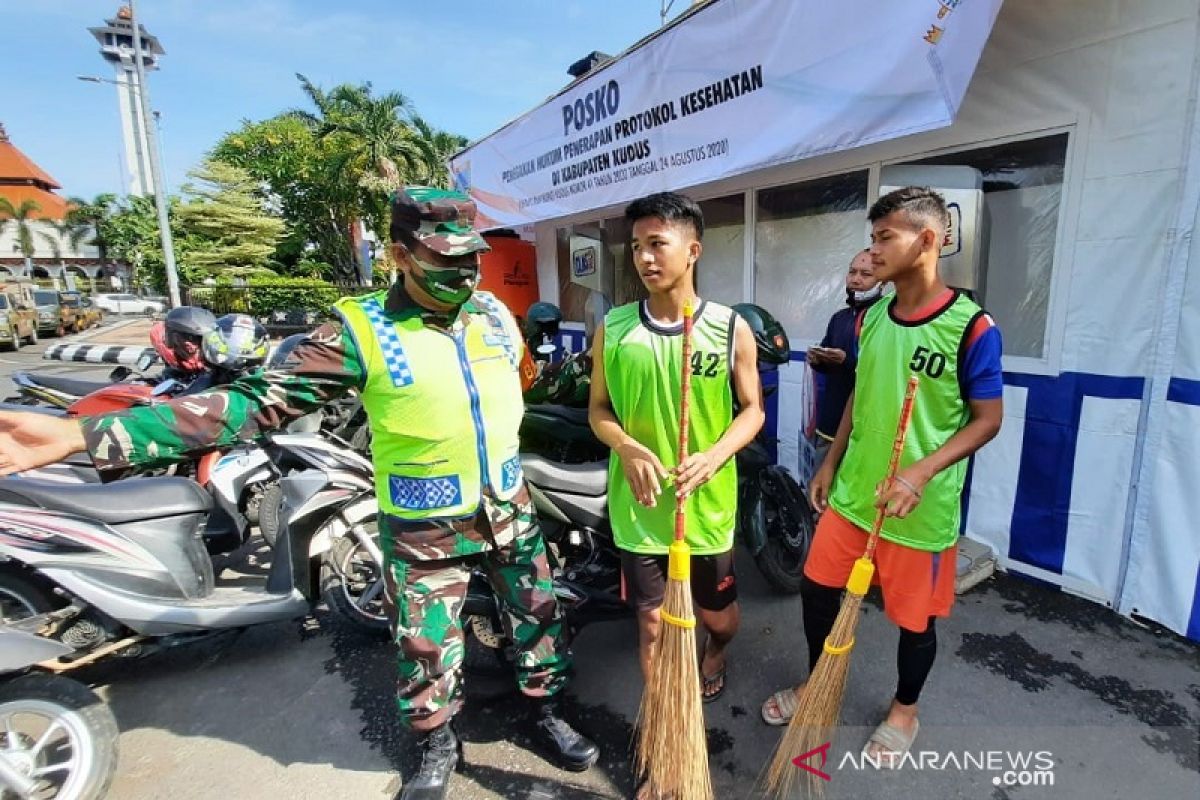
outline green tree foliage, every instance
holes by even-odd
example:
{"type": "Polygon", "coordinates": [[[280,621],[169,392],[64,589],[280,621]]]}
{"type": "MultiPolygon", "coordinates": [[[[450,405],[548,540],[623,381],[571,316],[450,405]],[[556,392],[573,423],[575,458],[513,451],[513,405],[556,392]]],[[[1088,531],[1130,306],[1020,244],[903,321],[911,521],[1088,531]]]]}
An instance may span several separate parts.
{"type": "Polygon", "coordinates": [[[258,182],[243,169],[220,161],[208,160],[188,174],[197,182],[187,184],[182,188],[187,198],[175,208],[173,223],[182,233],[179,257],[189,268],[215,274],[227,269],[258,270],[265,268],[274,254],[285,227],[282,219],[266,213],[258,182]]]}
{"type": "Polygon", "coordinates": [[[439,130],[418,116],[405,96],[397,92],[376,94],[371,84],[341,84],[327,91],[296,75],[309,105],[260,122],[244,122],[241,128],[225,136],[212,151],[212,158],[239,166],[267,187],[268,196],[288,225],[275,257],[289,274],[317,274],[324,270],[340,281],[356,280],[357,270],[351,232],[361,220],[380,242],[388,241],[388,194],[403,184],[416,183],[448,186],[449,178],[446,162],[467,140],[439,130]]]}

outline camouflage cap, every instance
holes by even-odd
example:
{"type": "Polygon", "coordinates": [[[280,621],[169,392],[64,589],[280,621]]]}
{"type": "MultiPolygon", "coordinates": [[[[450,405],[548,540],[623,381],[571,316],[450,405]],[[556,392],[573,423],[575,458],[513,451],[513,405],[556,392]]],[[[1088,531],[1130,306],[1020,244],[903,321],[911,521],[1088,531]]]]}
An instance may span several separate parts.
{"type": "Polygon", "coordinates": [[[463,193],[423,186],[409,186],[393,193],[391,200],[391,222],[390,231],[393,241],[400,241],[398,234],[411,235],[433,251],[446,256],[460,256],[491,249],[474,227],[476,204],[463,193]]]}

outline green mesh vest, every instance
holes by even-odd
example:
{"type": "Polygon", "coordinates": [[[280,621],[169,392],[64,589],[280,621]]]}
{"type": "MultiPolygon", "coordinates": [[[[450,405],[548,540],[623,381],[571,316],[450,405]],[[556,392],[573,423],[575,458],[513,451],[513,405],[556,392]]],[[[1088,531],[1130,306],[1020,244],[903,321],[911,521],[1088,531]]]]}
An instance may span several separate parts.
{"type": "MultiPolygon", "coordinates": [[[[959,370],[965,336],[982,309],[965,295],[957,292],[947,305],[920,324],[900,321],[893,316],[894,299],[877,303],[866,312],[860,335],[852,429],[848,449],[838,469],[830,495],[830,507],[862,529],[870,529],[875,519],[875,488],[885,477],[909,375],[917,374],[919,381],[911,422],[899,468],[905,468],[938,449],[969,421],[969,407],[960,384],[959,370]]],[[[961,497],[967,465],[965,459],[935,475],[925,487],[918,507],[904,519],[886,518],[881,538],[919,550],[940,551],[954,544],[959,534],[961,497]]]]}
{"type": "MultiPolygon", "coordinates": [[[[607,386],[615,413],[626,433],[655,453],[668,470],[677,465],[681,385],[682,325],[664,329],[650,319],[643,302],[614,308],[605,318],[604,365],[607,386]]],[[[689,453],[710,449],[730,426],[734,414],[731,378],[735,315],[730,308],[702,300],[694,316],[691,368],[690,433],[689,453]]],[[[674,492],[666,488],[653,509],[637,503],[616,452],[610,454],[608,506],[615,542],[621,549],[642,554],[666,554],[674,532],[674,492]]],[[[687,541],[694,555],[719,554],[732,548],[736,515],[737,479],[735,460],[731,459],[687,500],[687,541]]]]}

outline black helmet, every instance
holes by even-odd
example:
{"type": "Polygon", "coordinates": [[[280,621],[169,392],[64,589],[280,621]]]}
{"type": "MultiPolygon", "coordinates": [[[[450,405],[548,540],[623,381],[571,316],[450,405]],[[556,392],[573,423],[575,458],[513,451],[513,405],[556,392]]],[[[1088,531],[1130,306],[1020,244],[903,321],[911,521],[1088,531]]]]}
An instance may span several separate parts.
{"type": "Polygon", "coordinates": [[[180,306],[170,310],[164,320],[166,329],[168,333],[174,332],[199,338],[204,336],[216,326],[217,320],[212,311],[196,306],[180,306]]]}
{"type": "Polygon", "coordinates": [[[259,366],[265,361],[268,350],[268,337],[266,329],[251,316],[243,314],[227,314],[217,320],[216,325],[204,338],[202,344],[202,355],[210,365],[233,372],[251,369],[259,366]]]}
{"type": "Polygon", "coordinates": [[[563,316],[560,310],[556,305],[546,302],[536,302],[529,307],[526,314],[524,334],[527,340],[539,336],[545,335],[552,336],[557,334],[563,316]]]}
{"type": "Polygon", "coordinates": [[[203,308],[192,306],[182,306],[173,309],[167,314],[164,320],[153,325],[150,332],[150,340],[156,352],[169,367],[189,373],[197,373],[206,369],[201,354],[202,338],[216,326],[216,319],[211,312],[203,308]]]}
{"type": "Polygon", "coordinates": [[[748,303],[739,303],[731,308],[748,323],[753,333],[760,362],[778,365],[787,364],[790,358],[790,353],[788,337],[782,325],[764,309],[759,306],[748,303]]]}
{"type": "Polygon", "coordinates": [[[290,336],[281,341],[272,354],[266,365],[267,369],[277,369],[283,366],[297,345],[308,338],[308,334],[304,333],[298,333],[290,336]]]}

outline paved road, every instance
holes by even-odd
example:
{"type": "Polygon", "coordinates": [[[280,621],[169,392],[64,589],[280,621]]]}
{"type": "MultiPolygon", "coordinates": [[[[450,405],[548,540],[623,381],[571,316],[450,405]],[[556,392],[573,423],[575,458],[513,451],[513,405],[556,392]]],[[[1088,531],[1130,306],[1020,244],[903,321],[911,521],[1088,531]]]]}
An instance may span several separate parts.
{"type": "MultiPolygon", "coordinates": [[[[939,658],[922,699],[922,728],[918,749],[927,752],[924,769],[905,768],[891,774],[857,770],[845,759],[857,752],[884,709],[893,687],[896,632],[870,597],[860,626],[841,733],[829,751],[828,797],[1051,798],[1200,797],[1200,648],[1177,637],[1138,626],[1097,605],[1014,578],[996,577],[960,598],[952,618],[939,624],[939,658]],[[1003,770],[969,767],[989,757],[993,764],[1037,751],[1048,752],[1054,786],[1005,787],[1003,770]]],[[[239,798],[388,798],[416,763],[413,737],[397,725],[391,698],[396,651],[387,641],[357,634],[323,612],[309,619],[258,628],[131,662],[109,661],[77,675],[97,686],[112,704],[122,730],[120,768],[110,796],[121,800],[239,798]]],[[[576,644],[577,677],[569,693],[575,716],[603,747],[604,759],[583,776],[557,772],[532,750],[520,724],[523,705],[502,679],[468,679],[469,706],[461,720],[469,769],[454,779],[451,797],[467,799],[621,798],[629,794],[628,745],[640,690],[632,625],[617,621],[584,629],[576,644]]],[[[758,718],[758,704],[772,691],[800,676],[803,657],[799,600],[771,594],[743,552],[738,565],[744,616],[741,632],[733,646],[727,695],[706,708],[712,767],[718,798],[747,798],[778,736],[758,718]]],[[[7,391],[7,373],[17,366],[42,366],[31,347],[18,354],[0,354],[0,390],[7,391]]],[[[240,570],[262,573],[254,555],[240,570]]],[[[1047,780],[1031,773],[1009,779],[1047,780]]]]}

